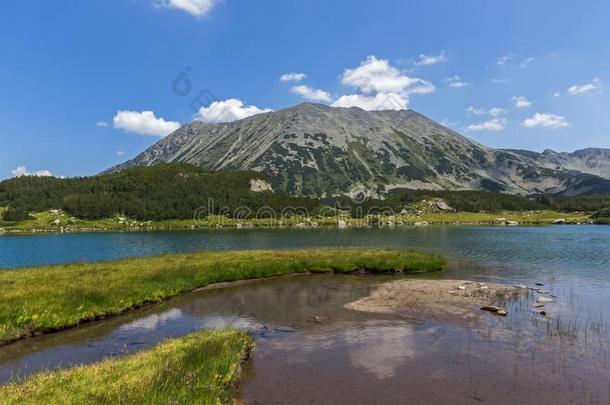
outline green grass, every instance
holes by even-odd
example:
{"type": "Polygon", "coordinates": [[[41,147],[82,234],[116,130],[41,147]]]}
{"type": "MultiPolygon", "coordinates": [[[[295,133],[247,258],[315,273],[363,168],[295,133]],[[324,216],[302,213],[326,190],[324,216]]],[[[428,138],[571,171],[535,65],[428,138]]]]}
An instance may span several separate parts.
{"type": "Polygon", "coordinates": [[[194,333],[185,337],[166,341],[148,350],[118,359],[112,359],[63,371],[46,372],[34,375],[23,382],[10,384],[0,387],[0,403],[8,405],[13,404],[183,404],[191,403],[206,404],[231,403],[234,384],[240,375],[241,366],[253,344],[253,340],[243,332],[233,330],[213,331],[208,330],[194,333]]]}
{"type": "Polygon", "coordinates": [[[589,219],[589,215],[581,213],[565,213],[549,210],[541,211],[529,211],[519,212],[507,211],[499,213],[470,213],[466,212],[425,214],[418,218],[419,221],[427,221],[431,224],[492,224],[497,223],[496,219],[503,218],[509,221],[516,221],[522,224],[550,224],[555,220],[560,219],[564,219],[569,223],[584,223],[589,219]]]}
{"type": "MultiPolygon", "coordinates": [[[[53,214],[47,211],[30,214],[34,218],[16,223],[3,222],[0,218],[0,227],[9,232],[58,232],[62,229],[67,232],[90,231],[154,230],[168,230],[201,228],[205,229],[220,226],[228,228],[236,228],[238,224],[256,227],[272,227],[285,226],[290,227],[300,223],[308,222],[314,222],[320,226],[327,226],[336,227],[339,220],[347,221],[352,226],[365,225],[369,222],[367,218],[351,218],[345,213],[337,217],[317,217],[307,218],[303,216],[296,216],[282,220],[266,218],[256,219],[234,219],[216,215],[198,220],[192,219],[156,221],[138,221],[130,219],[121,223],[119,217],[96,220],[86,220],[72,217],[65,213],[53,214]]],[[[426,221],[433,225],[442,225],[497,224],[496,218],[505,218],[511,221],[517,221],[525,225],[537,224],[542,225],[551,224],[553,220],[564,218],[569,223],[586,223],[590,218],[590,214],[584,213],[565,213],[549,210],[540,211],[508,211],[497,213],[472,213],[468,212],[448,213],[428,213],[420,216],[410,215],[396,215],[392,220],[386,216],[381,222],[386,223],[390,221],[398,225],[411,225],[419,221],[426,221]]],[[[0,207],[0,213],[5,209],[0,207]]]]}
{"type": "Polygon", "coordinates": [[[119,313],[146,303],[156,302],[178,294],[214,283],[297,273],[334,271],[344,273],[366,270],[382,272],[425,272],[443,269],[445,262],[440,256],[409,251],[360,249],[319,249],[315,250],[259,250],[224,252],[204,252],[102,262],[47,266],[0,271],[0,342],[6,342],[35,334],[68,328],[84,322],[119,313]]]}

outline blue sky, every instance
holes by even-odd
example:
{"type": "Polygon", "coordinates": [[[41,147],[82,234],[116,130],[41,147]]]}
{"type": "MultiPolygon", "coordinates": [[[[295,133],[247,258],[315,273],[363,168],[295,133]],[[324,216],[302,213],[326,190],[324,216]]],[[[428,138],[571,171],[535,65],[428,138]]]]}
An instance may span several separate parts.
{"type": "Polygon", "coordinates": [[[71,176],[94,174],[138,154],[171,130],[196,118],[213,122],[243,117],[267,109],[280,109],[308,99],[335,105],[357,105],[367,108],[412,108],[491,147],[569,151],[586,147],[610,147],[610,1],[379,1],[131,0],[78,1],[4,0],[0,20],[0,179],[27,172],[71,176]]]}

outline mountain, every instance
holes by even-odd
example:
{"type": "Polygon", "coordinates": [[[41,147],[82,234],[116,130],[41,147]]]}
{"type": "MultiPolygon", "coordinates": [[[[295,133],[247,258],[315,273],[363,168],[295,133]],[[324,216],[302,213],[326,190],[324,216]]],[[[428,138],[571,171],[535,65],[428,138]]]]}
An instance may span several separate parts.
{"type": "Polygon", "coordinates": [[[257,115],[231,123],[209,124],[196,121],[184,126],[161,140],[133,159],[108,170],[112,172],[139,165],[151,165],[162,162],[184,162],[215,170],[253,170],[265,174],[275,190],[285,191],[292,195],[325,197],[339,194],[382,196],[395,189],[416,189],[487,190],[518,194],[546,193],[564,195],[610,193],[610,150],[592,149],[566,154],[547,151],[540,153],[516,150],[499,150],[486,147],[412,110],[365,111],[359,108],[336,108],[318,104],[304,103],[287,109],[257,115]]]}
{"type": "Polygon", "coordinates": [[[511,150],[511,152],[531,158],[544,167],[559,170],[563,169],[572,170],[595,175],[603,178],[610,179],[610,149],[592,148],[580,150],[571,153],[559,153],[552,150],[548,149],[541,153],[518,150],[511,150]]]}

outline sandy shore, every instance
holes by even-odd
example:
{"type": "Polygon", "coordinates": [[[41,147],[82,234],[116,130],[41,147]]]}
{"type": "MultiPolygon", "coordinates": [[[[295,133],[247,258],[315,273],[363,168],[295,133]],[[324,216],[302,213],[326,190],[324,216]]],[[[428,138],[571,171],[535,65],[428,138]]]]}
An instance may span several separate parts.
{"type": "Polygon", "coordinates": [[[464,280],[442,280],[404,279],[380,284],[370,295],[344,305],[345,308],[362,312],[393,314],[419,318],[425,318],[430,316],[463,320],[471,320],[490,313],[481,310],[481,306],[490,305],[503,306],[506,299],[519,294],[522,290],[512,287],[498,284],[482,283],[464,280]]]}

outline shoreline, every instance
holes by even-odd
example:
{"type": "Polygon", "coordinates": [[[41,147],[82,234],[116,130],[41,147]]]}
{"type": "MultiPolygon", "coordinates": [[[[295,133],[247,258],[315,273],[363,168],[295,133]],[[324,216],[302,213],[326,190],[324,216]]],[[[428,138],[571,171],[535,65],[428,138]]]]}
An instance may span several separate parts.
{"type": "Polygon", "coordinates": [[[79,325],[109,318],[186,293],[220,283],[302,273],[373,274],[413,274],[443,270],[447,262],[438,255],[401,250],[363,249],[277,249],[273,250],[256,250],[190,253],[89,263],[81,263],[23,268],[0,272],[0,285],[10,285],[11,289],[0,290],[0,345],[5,345],[27,338],[73,328],[79,325]],[[79,279],[79,285],[73,285],[73,279],[79,279]]]}
{"type": "Polygon", "coordinates": [[[42,371],[21,380],[0,386],[0,394],[8,404],[49,402],[60,403],[64,402],[75,403],[93,402],[108,403],[124,402],[135,403],[150,402],[152,397],[155,403],[177,403],[176,398],[189,398],[189,402],[206,403],[225,403],[233,399],[246,362],[255,344],[254,339],[244,332],[236,329],[202,330],[172,339],[167,339],[146,350],[117,358],[111,358],[84,365],[78,365],[64,370],[42,371]]]}
{"type": "Polygon", "coordinates": [[[555,226],[571,225],[575,226],[590,225],[602,226],[607,224],[591,222],[569,221],[554,224],[552,220],[534,220],[532,221],[520,221],[516,224],[500,223],[496,221],[425,221],[412,223],[388,225],[353,225],[341,226],[336,223],[328,224],[303,225],[299,224],[293,225],[265,225],[249,224],[245,226],[241,224],[212,225],[158,226],[132,227],[70,227],[57,229],[52,227],[44,228],[0,228],[0,236],[34,235],[43,234],[64,234],[97,233],[164,232],[187,231],[234,230],[300,230],[323,229],[345,229],[402,228],[449,227],[470,227],[474,226],[503,228],[508,227],[555,226]]]}

